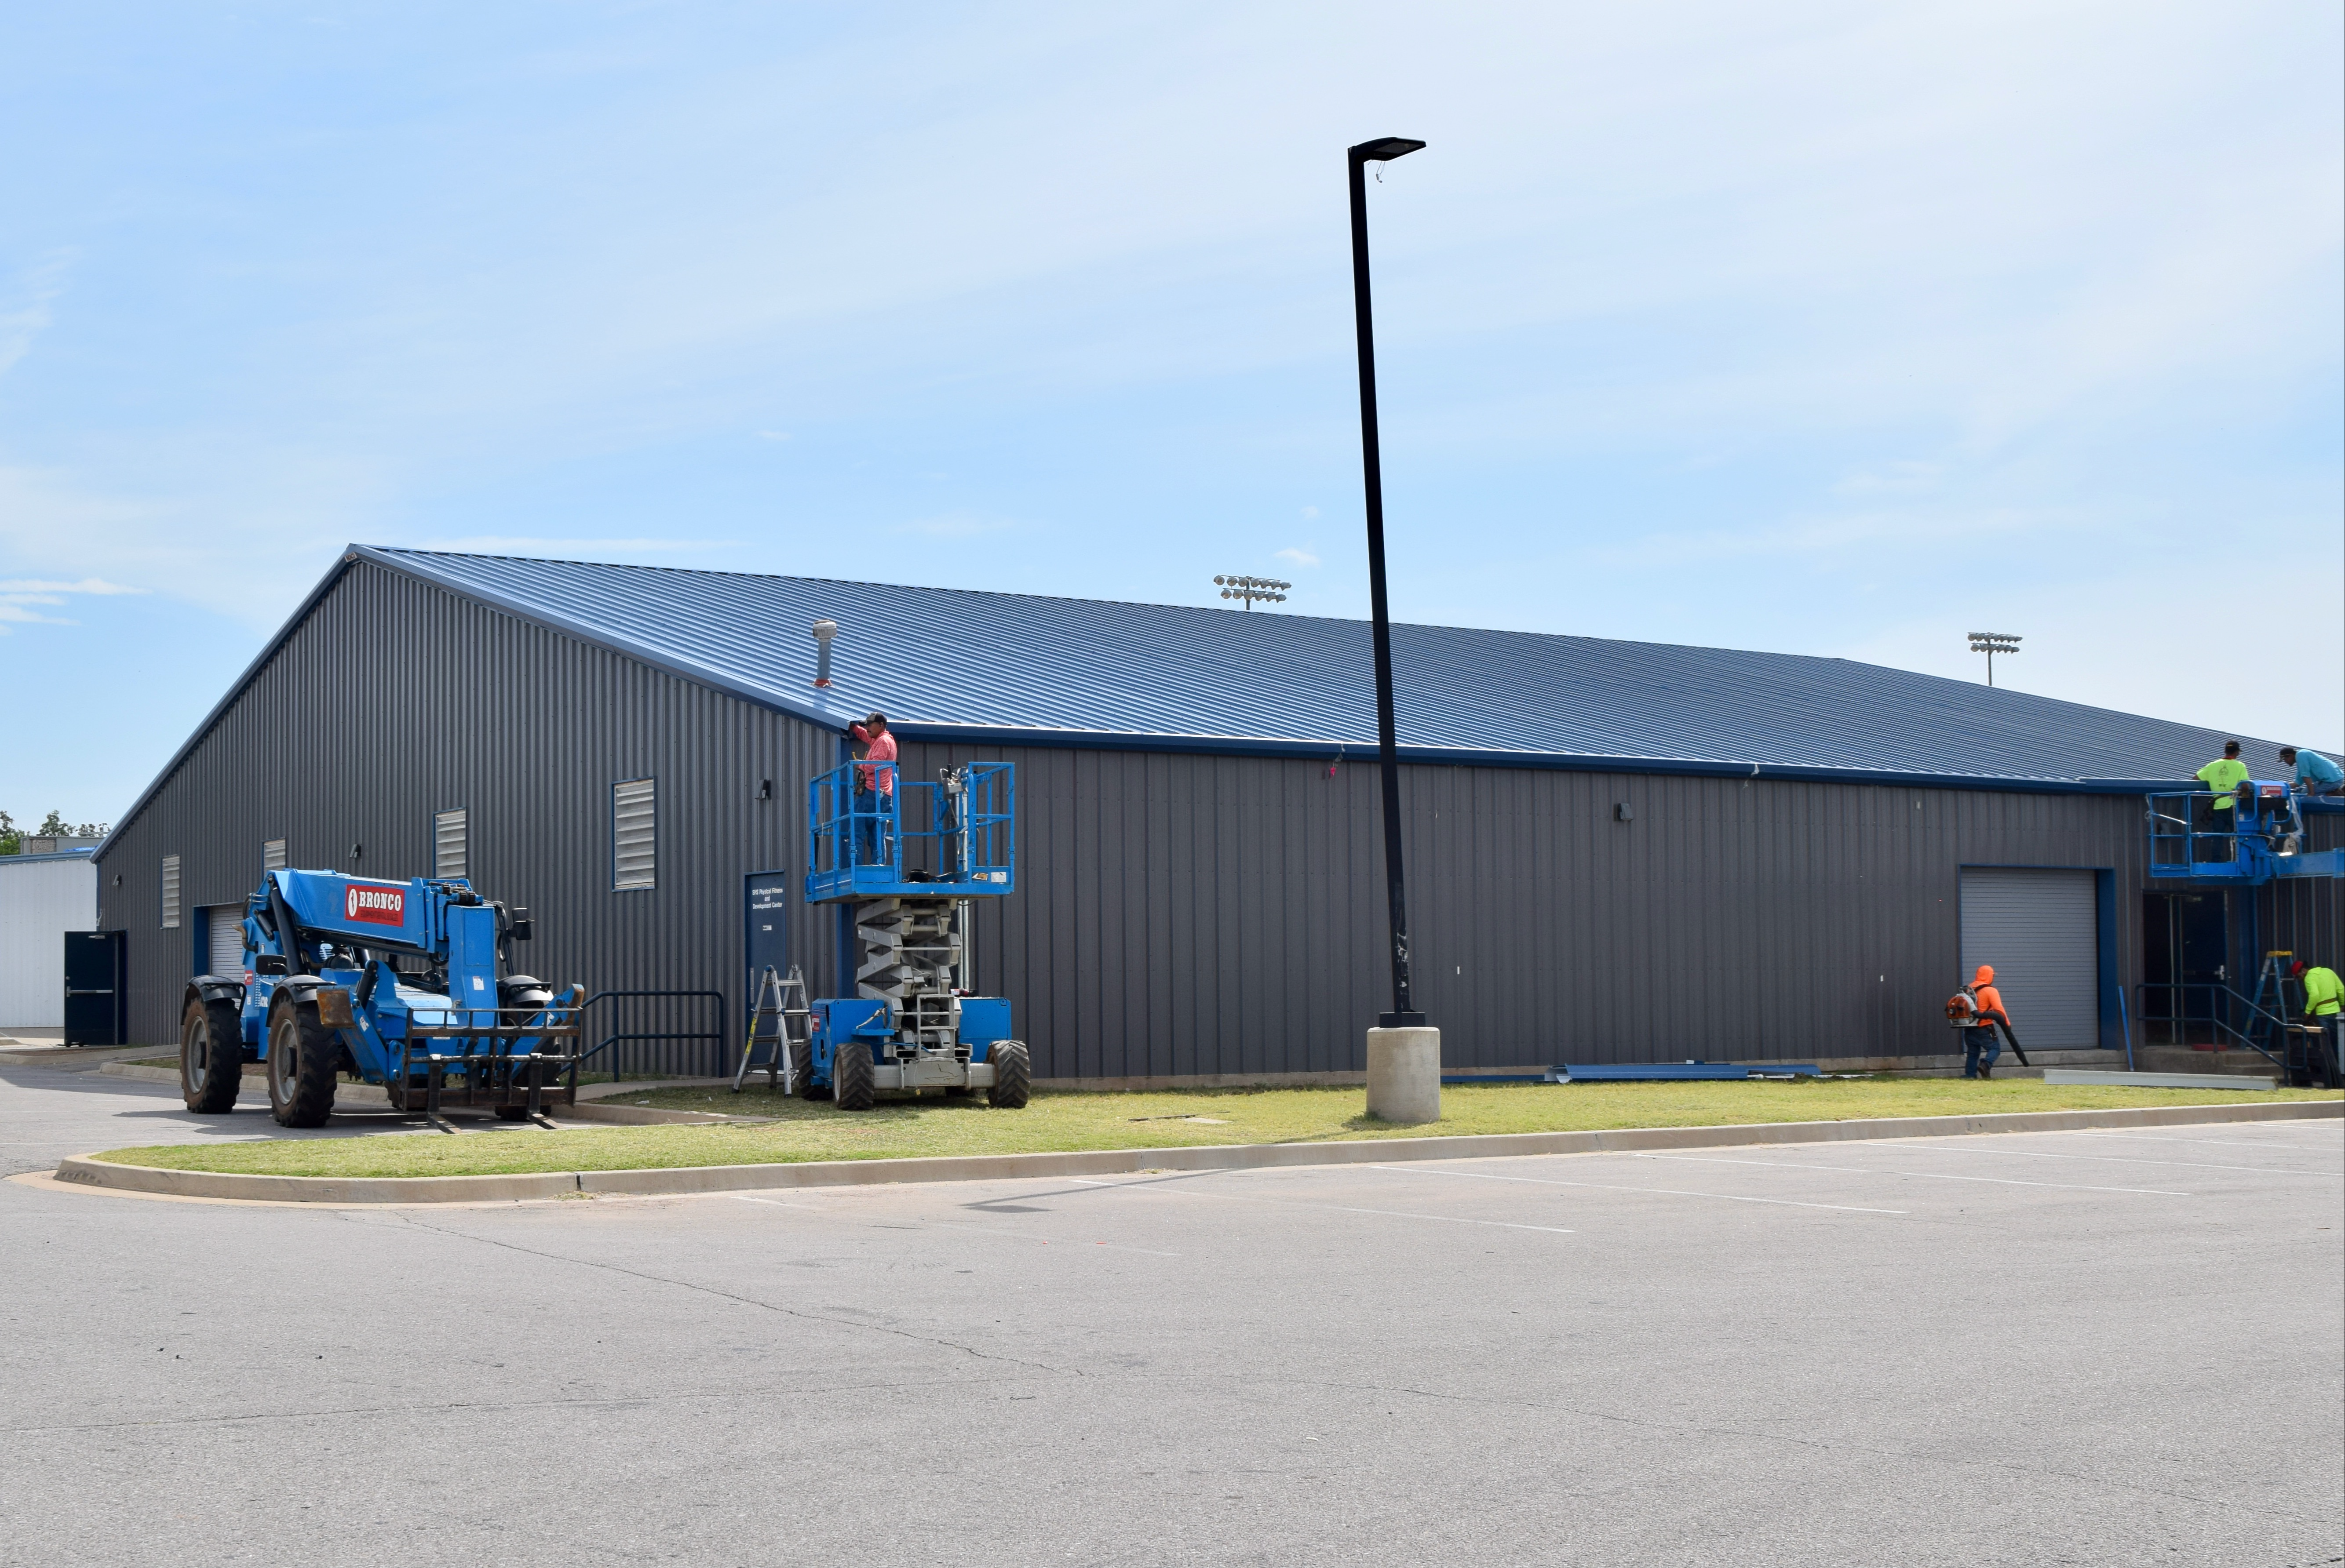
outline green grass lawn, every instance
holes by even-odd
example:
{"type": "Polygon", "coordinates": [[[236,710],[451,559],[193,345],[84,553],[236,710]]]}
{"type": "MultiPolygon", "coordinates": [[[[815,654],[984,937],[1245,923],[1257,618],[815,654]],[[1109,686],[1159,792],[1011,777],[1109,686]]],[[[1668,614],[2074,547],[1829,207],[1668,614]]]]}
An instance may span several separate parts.
{"type": "Polygon", "coordinates": [[[1848,1079],[1740,1083],[1445,1086],[1440,1123],[1401,1128],[1365,1117],[1360,1087],[1039,1094],[1023,1111],[991,1110],[976,1098],[883,1099],[876,1110],[852,1115],[754,1088],[737,1096],[717,1087],[648,1091],[607,1101],[777,1118],[756,1122],[562,1129],[474,1121],[462,1136],[424,1135],[121,1148],[99,1157],[124,1163],[198,1170],[350,1177],[492,1174],[1194,1146],[1952,1115],[1966,1113],[2345,1098],[2338,1090],[2221,1091],[2048,1087],[2036,1079],[1848,1079]]]}

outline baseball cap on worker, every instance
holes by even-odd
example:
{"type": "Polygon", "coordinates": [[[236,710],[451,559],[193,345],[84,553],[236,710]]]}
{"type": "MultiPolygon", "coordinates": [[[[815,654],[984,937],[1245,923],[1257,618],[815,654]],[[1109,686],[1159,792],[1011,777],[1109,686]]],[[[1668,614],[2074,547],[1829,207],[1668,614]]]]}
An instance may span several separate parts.
{"type": "Polygon", "coordinates": [[[2241,750],[2241,744],[2236,740],[2229,740],[2225,743],[2223,754],[2227,757],[2236,757],[2241,750]]]}
{"type": "Polygon", "coordinates": [[[2294,960],[2290,966],[2289,972],[2292,977],[2299,977],[2306,972],[2307,965],[2303,959],[2294,960]]]}

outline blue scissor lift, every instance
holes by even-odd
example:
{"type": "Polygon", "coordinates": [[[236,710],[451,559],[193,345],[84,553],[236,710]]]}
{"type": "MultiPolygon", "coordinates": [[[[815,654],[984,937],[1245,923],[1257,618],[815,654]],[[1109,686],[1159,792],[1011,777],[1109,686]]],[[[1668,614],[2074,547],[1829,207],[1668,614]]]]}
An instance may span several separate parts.
{"type": "Polygon", "coordinates": [[[2168,1017],[2196,1017],[2214,1027],[2219,1043],[2235,1043],[2266,1056],[2285,1070],[2292,1069],[2299,1029],[2289,1015],[2282,961],[2291,955],[2260,950],[2254,890],[2279,880],[2345,878],[2345,849],[2306,850],[2302,802],[2286,781],[2251,780],[2238,785],[2230,810],[2193,816],[2213,798],[2205,790],[2157,794],[2147,796],[2148,873],[2151,884],[2221,895],[2225,902],[2226,929],[2238,932],[2239,951],[2258,960],[2256,991],[2250,996],[2222,982],[2172,983],[2167,1003],[2168,1017]],[[2234,890],[2248,895],[2234,902],[2234,890]]]}
{"type": "Polygon", "coordinates": [[[807,1098],[832,1098],[842,1110],[868,1109],[878,1090],[985,1092],[990,1104],[1010,1108],[1025,1106],[1030,1092],[1031,1054],[1011,1036],[1009,1001],[966,994],[969,913],[977,898],[1006,896],[1015,891],[1014,764],[972,763],[942,771],[935,783],[902,779],[894,763],[855,761],[821,774],[808,785],[807,902],[846,907],[851,918],[857,996],[812,1001],[807,1071],[797,1076],[807,1098]]]}

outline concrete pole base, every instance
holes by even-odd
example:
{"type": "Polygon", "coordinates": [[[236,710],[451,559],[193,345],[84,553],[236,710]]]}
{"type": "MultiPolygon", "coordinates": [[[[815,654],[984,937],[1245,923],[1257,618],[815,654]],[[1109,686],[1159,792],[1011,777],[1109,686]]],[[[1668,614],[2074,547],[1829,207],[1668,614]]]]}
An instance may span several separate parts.
{"type": "Polygon", "coordinates": [[[1440,1120],[1440,1038],[1437,1027],[1373,1027],[1367,1031],[1366,1109],[1369,1116],[1397,1125],[1414,1125],[1440,1120]]]}

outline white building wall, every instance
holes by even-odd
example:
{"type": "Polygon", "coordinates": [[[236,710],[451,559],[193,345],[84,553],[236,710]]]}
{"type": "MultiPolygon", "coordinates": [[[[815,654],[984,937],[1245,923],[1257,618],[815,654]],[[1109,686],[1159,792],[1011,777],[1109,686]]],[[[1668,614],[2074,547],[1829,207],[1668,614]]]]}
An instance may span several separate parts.
{"type": "Polygon", "coordinates": [[[57,1028],[63,1026],[63,932],[96,929],[97,875],[95,865],[86,854],[52,856],[0,856],[0,1033],[11,1027],[57,1028]]]}

